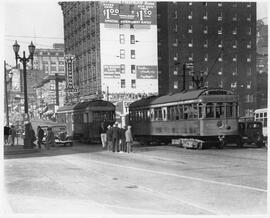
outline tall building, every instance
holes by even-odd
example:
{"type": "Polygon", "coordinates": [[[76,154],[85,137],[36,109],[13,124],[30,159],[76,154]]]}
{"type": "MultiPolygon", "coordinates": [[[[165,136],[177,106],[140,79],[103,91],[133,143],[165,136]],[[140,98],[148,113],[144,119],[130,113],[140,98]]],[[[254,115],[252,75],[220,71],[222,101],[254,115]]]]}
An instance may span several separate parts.
{"type": "Polygon", "coordinates": [[[257,84],[257,93],[256,91],[257,97],[257,108],[265,108],[267,107],[268,91],[268,25],[264,24],[265,23],[261,20],[260,19],[257,23],[257,84]]]}
{"type": "Polygon", "coordinates": [[[158,45],[159,86],[159,93],[162,94],[196,88],[196,83],[192,82],[192,77],[199,80],[202,75],[204,80],[202,86],[221,87],[234,91],[239,97],[240,116],[251,115],[256,106],[256,97],[255,92],[257,88],[256,83],[256,2],[182,2],[157,2],[158,45]]]}
{"type": "Polygon", "coordinates": [[[63,13],[64,25],[65,54],[74,56],[73,85],[79,92],[79,97],[81,100],[94,98],[98,94],[107,100],[114,101],[133,99],[140,96],[158,93],[157,50],[156,2],[133,2],[115,1],[97,2],[99,1],[81,2],[60,2],[63,13]]]}

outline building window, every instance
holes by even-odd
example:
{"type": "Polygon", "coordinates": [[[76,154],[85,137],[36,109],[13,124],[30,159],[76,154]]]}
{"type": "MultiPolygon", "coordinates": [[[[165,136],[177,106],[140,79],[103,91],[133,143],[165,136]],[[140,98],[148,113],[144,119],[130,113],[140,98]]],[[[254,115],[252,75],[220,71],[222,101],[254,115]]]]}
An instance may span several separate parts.
{"type": "Polygon", "coordinates": [[[247,21],[251,21],[251,14],[249,14],[248,18],[247,16],[247,21]]]}
{"type": "Polygon", "coordinates": [[[218,72],[218,76],[219,74],[221,76],[223,73],[223,68],[221,66],[218,72]]]}
{"type": "Polygon", "coordinates": [[[251,35],[252,31],[251,27],[250,26],[247,34],[250,35],[251,35]]]}
{"type": "Polygon", "coordinates": [[[234,30],[232,32],[233,35],[236,35],[237,33],[237,27],[234,27],[234,30]]]}
{"type": "Polygon", "coordinates": [[[188,29],[188,33],[192,33],[192,25],[189,25],[188,29]]]}
{"type": "Polygon", "coordinates": [[[218,86],[221,88],[223,88],[223,81],[222,80],[220,81],[218,86]]]}
{"type": "Polygon", "coordinates": [[[204,62],[205,60],[207,63],[208,59],[208,53],[206,53],[204,58],[204,62]]]}
{"type": "Polygon", "coordinates": [[[123,79],[121,79],[121,88],[125,88],[125,80],[123,79]]]}
{"type": "Polygon", "coordinates": [[[193,61],[193,53],[191,53],[188,58],[189,61],[193,61]]]}
{"type": "Polygon", "coordinates": [[[135,35],[130,35],[130,44],[135,44],[135,35]]]}
{"type": "Polygon", "coordinates": [[[173,70],[173,75],[178,75],[178,67],[175,67],[174,72],[173,70]]]}
{"type": "Polygon", "coordinates": [[[251,89],[251,82],[250,80],[247,84],[247,89],[251,89]]]}
{"type": "Polygon", "coordinates": [[[131,59],[135,59],[135,50],[131,50],[131,59]]]}
{"type": "Polygon", "coordinates": [[[131,73],[134,74],[136,73],[136,70],[135,65],[131,65],[131,73]]]}
{"type": "Polygon", "coordinates": [[[131,86],[132,88],[136,88],[136,80],[132,79],[134,80],[131,80],[131,86]]]}
{"type": "Polygon", "coordinates": [[[208,39],[206,39],[203,46],[204,48],[208,48],[208,39]]]}
{"type": "Polygon", "coordinates": [[[219,62],[222,62],[223,60],[223,55],[221,53],[218,59],[219,62]]]}
{"type": "Polygon", "coordinates": [[[125,73],[125,66],[126,65],[122,64],[121,63],[120,68],[121,73],[125,73]]]}
{"type": "Polygon", "coordinates": [[[188,19],[191,20],[192,18],[192,12],[191,10],[188,16],[188,19]]]}
{"type": "Polygon", "coordinates": [[[204,28],[203,32],[205,33],[203,34],[207,34],[208,32],[208,26],[205,25],[204,28]]]}
{"type": "Polygon", "coordinates": [[[218,46],[218,48],[222,48],[223,46],[223,40],[220,40],[218,46]]]}
{"type": "Polygon", "coordinates": [[[222,21],[222,17],[223,19],[222,14],[222,13],[221,11],[218,15],[218,21],[222,21]]]}
{"type": "Polygon", "coordinates": [[[178,31],[178,25],[176,23],[173,30],[176,34],[178,31]]]}
{"type": "Polygon", "coordinates": [[[207,2],[203,2],[203,6],[207,6],[207,2]]]}
{"type": "Polygon", "coordinates": [[[237,3],[235,1],[233,4],[234,9],[235,8],[237,7],[237,3]]]}
{"type": "Polygon", "coordinates": [[[247,45],[247,48],[251,48],[251,41],[249,41],[247,45]]]}
{"type": "Polygon", "coordinates": [[[191,40],[193,39],[189,40],[188,47],[193,47],[193,40],[191,40]]]}
{"type": "Polygon", "coordinates": [[[206,10],[203,15],[203,20],[207,20],[208,18],[208,12],[206,10]]]}
{"type": "Polygon", "coordinates": [[[125,39],[124,34],[120,34],[119,40],[120,38],[120,44],[124,44],[125,43],[125,39]]]}
{"type": "Polygon", "coordinates": [[[51,71],[56,71],[56,66],[51,66],[51,71]]]}
{"type": "Polygon", "coordinates": [[[232,83],[231,84],[231,88],[237,88],[237,81],[236,81],[232,83]]]}
{"type": "Polygon", "coordinates": [[[218,7],[222,7],[222,3],[220,2],[216,4],[218,4],[218,7]]]}
{"type": "Polygon", "coordinates": [[[219,35],[222,34],[222,27],[219,27],[218,32],[219,35]]]}
{"type": "Polygon", "coordinates": [[[250,54],[247,58],[247,62],[251,62],[251,56],[250,54]]]}
{"type": "Polygon", "coordinates": [[[253,95],[251,94],[249,94],[245,96],[245,102],[248,103],[252,103],[253,101],[253,95]]]}
{"type": "Polygon", "coordinates": [[[125,58],[125,50],[124,49],[120,49],[120,58],[123,59],[125,58]]]}
{"type": "Polygon", "coordinates": [[[130,29],[134,29],[134,24],[130,24],[130,29]]]}
{"type": "Polygon", "coordinates": [[[178,39],[176,38],[174,43],[173,44],[174,47],[178,47],[178,39]]]}
{"type": "Polygon", "coordinates": [[[174,13],[174,19],[177,19],[177,10],[175,10],[174,13]]]}
{"type": "Polygon", "coordinates": [[[247,5],[246,5],[248,8],[251,7],[251,3],[249,3],[251,2],[247,3],[247,5]]]}
{"type": "Polygon", "coordinates": [[[176,61],[178,60],[178,53],[176,52],[174,57],[173,60],[176,61]]]}
{"type": "Polygon", "coordinates": [[[178,81],[174,81],[173,89],[174,87],[174,89],[178,89],[178,81]]]}
{"type": "Polygon", "coordinates": [[[232,60],[234,61],[232,62],[237,62],[237,54],[235,54],[232,60]]]}
{"type": "Polygon", "coordinates": [[[191,6],[192,6],[192,2],[189,2],[188,5],[191,6]]]}
{"type": "Polygon", "coordinates": [[[233,21],[237,21],[237,14],[235,13],[232,19],[233,21]]]}
{"type": "Polygon", "coordinates": [[[233,45],[232,47],[235,48],[237,48],[237,40],[234,40],[233,45]]]}
{"type": "Polygon", "coordinates": [[[250,66],[247,70],[247,76],[251,76],[252,74],[252,72],[250,66]]]}

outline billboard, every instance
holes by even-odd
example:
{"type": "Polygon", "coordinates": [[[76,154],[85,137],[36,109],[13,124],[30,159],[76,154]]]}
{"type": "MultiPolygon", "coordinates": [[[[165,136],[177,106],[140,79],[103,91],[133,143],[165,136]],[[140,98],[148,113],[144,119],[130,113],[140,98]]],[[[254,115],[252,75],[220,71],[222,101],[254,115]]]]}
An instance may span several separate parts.
{"type": "Polygon", "coordinates": [[[120,65],[105,65],[103,66],[104,78],[120,78],[120,65]]]}
{"type": "Polygon", "coordinates": [[[158,76],[158,71],[157,66],[136,66],[137,75],[137,79],[156,79],[158,78],[157,74],[158,76]]]}
{"type": "Polygon", "coordinates": [[[76,91],[73,86],[73,62],[74,58],[72,56],[68,56],[65,58],[65,62],[66,78],[66,91],[71,92],[72,92],[76,91]]]}
{"type": "Polygon", "coordinates": [[[156,25],[156,3],[154,2],[140,2],[132,4],[123,3],[123,4],[111,2],[101,2],[101,12],[100,23],[122,24],[127,24],[156,25]]]}

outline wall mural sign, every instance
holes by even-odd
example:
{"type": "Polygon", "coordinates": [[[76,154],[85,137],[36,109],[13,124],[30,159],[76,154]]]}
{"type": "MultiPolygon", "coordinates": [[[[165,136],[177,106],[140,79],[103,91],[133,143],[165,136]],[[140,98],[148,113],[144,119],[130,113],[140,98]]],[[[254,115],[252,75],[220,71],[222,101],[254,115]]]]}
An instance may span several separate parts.
{"type": "Polygon", "coordinates": [[[78,91],[74,88],[73,83],[73,67],[74,57],[70,55],[69,55],[65,57],[65,62],[66,78],[66,91],[69,92],[75,92],[78,91]]]}
{"type": "Polygon", "coordinates": [[[150,25],[156,25],[156,3],[154,2],[147,2],[130,4],[124,3],[124,4],[109,2],[102,2],[101,5],[101,18],[100,22],[102,23],[121,24],[129,24],[150,25]]]}
{"type": "Polygon", "coordinates": [[[104,72],[103,70],[104,74],[104,78],[120,78],[120,65],[104,65],[103,68],[104,72]]]}
{"type": "Polygon", "coordinates": [[[136,68],[137,74],[137,79],[156,79],[158,78],[157,74],[158,76],[158,71],[157,66],[136,66],[137,70],[136,68]]]}

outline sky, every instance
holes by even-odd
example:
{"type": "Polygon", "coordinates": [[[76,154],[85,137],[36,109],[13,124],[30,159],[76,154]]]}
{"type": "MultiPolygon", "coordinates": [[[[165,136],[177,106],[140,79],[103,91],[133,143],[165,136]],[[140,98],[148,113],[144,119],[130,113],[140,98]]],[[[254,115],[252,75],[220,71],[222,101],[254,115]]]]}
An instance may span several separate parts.
{"type": "MultiPolygon", "coordinates": [[[[15,64],[14,52],[12,46],[16,39],[21,46],[19,54],[22,55],[22,51],[25,51],[28,56],[28,46],[32,40],[37,48],[52,48],[53,43],[63,43],[63,17],[61,8],[57,0],[6,0],[2,3],[4,10],[4,32],[3,36],[4,48],[4,59],[11,65],[15,64]]],[[[267,9],[268,5],[267,1],[259,0],[257,3],[257,18],[260,19],[267,17],[267,9]]]]}

